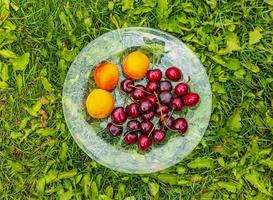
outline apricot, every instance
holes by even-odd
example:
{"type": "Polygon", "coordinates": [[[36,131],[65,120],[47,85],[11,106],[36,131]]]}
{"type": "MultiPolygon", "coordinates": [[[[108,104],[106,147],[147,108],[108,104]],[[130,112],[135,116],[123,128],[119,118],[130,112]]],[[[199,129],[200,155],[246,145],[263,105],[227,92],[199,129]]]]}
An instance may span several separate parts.
{"type": "Polygon", "coordinates": [[[88,96],[86,102],[86,106],[88,114],[92,117],[97,119],[101,119],[106,117],[109,115],[110,115],[114,108],[114,103],[115,103],[113,95],[109,92],[105,90],[101,89],[94,89],[88,96]]]}
{"type": "Polygon", "coordinates": [[[124,59],[123,64],[123,71],[127,77],[128,77],[135,80],[140,79],[142,79],[146,74],[149,67],[150,61],[148,57],[143,53],[139,51],[135,51],[131,53],[124,59]]]}
{"type": "Polygon", "coordinates": [[[98,88],[106,90],[113,90],[116,86],[119,80],[119,72],[118,67],[114,64],[110,62],[104,62],[106,63],[99,64],[95,69],[94,75],[94,79],[98,88]]]}

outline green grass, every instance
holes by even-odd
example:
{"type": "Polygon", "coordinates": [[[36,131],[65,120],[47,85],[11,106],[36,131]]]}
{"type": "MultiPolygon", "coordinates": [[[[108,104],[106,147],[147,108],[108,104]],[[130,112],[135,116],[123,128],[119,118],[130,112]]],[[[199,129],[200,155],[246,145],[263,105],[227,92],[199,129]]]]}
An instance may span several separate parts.
{"type": "Polygon", "coordinates": [[[0,53],[0,195],[0,199],[132,199],[158,199],[162,200],[189,199],[270,199],[273,194],[272,188],[273,162],[272,145],[273,123],[272,117],[273,97],[273,4],[272,0],[207,0],[203,1],[169,0],[125,0],[121,1],[77,0],[66,1],[56,0],[40,0],[36,1],[16,0],[10,4],[10,15],[5,19],[8,13],[3,6],[7,0],[0,0],[0,50],[10,50],[17,55],[0,53]],[[194,50],[206,68],[213,90],[213,112],[210,125],[202,141],[190,156],[178,164],[162,172],[145,176],[122,174],[103,167],[85,155],[74,142],[66,126],[63,115],[61,102],[62,87],[66,72],[78,51],[89,42],[104,33],[113,29],[131,26],[147,26],[169,32],[182,40],[194,50]],[[29,53],[29,59],[17,58],[25,53],[29,53]],[[11,41],[15,34],[17,39],[11,43],[3,45],[7,40],[11,41]],[[39,104],[42,97],[48,101],[43,100],[43,105],[39,104]],[[10,23],[17,25],[15,29],[10,23]],[[17,60],[19,64],[13,64],[17,60]]]}

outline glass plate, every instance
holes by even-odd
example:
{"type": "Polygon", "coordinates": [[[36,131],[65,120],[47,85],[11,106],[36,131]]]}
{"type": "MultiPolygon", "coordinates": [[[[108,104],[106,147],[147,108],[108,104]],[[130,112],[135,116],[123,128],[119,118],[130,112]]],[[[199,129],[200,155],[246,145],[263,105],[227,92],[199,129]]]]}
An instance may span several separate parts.
{"type": "MultiPolygon", "coordinates": [[[[199,60],[191,50],[182,42],[169,34],[150,28],[139,28],[129,28],[116,30],[106,33],[89,43],[78,55],[68,71],[63,90],[63,107],[65,119],[69,129],[74,139],[87,155],[101,164],[109,168],[122,172],[137,174],[141,174],[154,172],[165,169],[177,163],[190,154],[200,141],[210,121],[212,98],[211,89],[208,77],[204,68],[199,60]],[[121,73],[121,53],[139,48],[152,52],[153,57],[151,67],[160,67],[164,72],[167,67],[172,66],[180,67],[183,73],[183,81],[187,81],[189,76],[191,80],[189,83],[191,90],[197,92],[201,97],[201,102],[195,109],[188,109],[187,113],[176,113],[176,116],[184,116],[187,120],[189,124],[189,128],[185,136],[177,135],[173,134],[163,145],[157,145],[147,152],[139,152],[136,147],[130,148],[124,147],[120,139],[114,144],[105,140],[105,129],[108,119],[100,121],[86,119],[86,115],[84,102],[90,86],[90,81],[94,67],[103,61],[108,60],[118,65],[121,73]]],[[[116,99],[116,105],[124,105],[124,94],[117,88],[113,92],[116,99]]],[[[123,80],[122,76],[119,80],[123,80]]]]}

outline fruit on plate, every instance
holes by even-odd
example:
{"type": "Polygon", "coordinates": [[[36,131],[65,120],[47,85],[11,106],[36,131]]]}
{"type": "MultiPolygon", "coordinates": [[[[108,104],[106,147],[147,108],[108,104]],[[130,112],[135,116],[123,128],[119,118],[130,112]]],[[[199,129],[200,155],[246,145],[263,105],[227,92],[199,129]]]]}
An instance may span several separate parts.
{"type": "Polygon", "coordinates": [[[138,136],[134,133],[129,133],[129,132],[125,134],[124,139],[125,144],[129,145],[134,144],[137,140],[138,136]]]}
{"type": "Polygon", "coordinates": [[[137,141],[138,148],[143,151],[145,151],[149,149],[152,143],[151,139],[146,135],[145,134],[141,134],[137,141]]]}
{"type": "Polygon", "coordinates": [[[175,86],[175,87],[174,91],[177,96],[182,96],[187,94],[188,92],[189,94],[189,88],[188,84],[182,82],[178,84],[175,86]]]}
{"type": "MultiPolygon", "coordinates": [[[[188,123],[186,119],[182,117],[174,118],[181,115],[176,112],[181,112],[186,107],[192,107],[197,105],[200,100],[199,94],[190,91],[190,77],[187,83],[183,82],[173,84],[173,82],[179,81],[182,77],[182,73],[180,69],[176,67],[169,67],[165,72],[165,77],[163,77],[163,72],[159,69],[152,69],[148,70],[150,59],[144,54],[139,51],[134,51],[127,56],[123,63],[123,70],[127,78],[121,81],[119,89],[125,93],[126,99],[122,106],[119,105],[114,108],[114,97],[108,91],[101,89],[95,89],[89,95],[86,101],[87,110],[90,116],[100,119],[106,117],[111,113],[111,119],[106,128],[110,136],[115,137],[120,136],[125,144],[130,145],[137,144],[139,150],[146,151],[150,149],[153,143],[160,144],[164,142],[170,132],[175,132],[184,135],[188,129],[188,123]],[[136,80],[146,77],[146,84],[136,80]]],[[[114,64],[109,62],[98,65],[95,71],[95,79],[97,86],[111,91],[117,84],[119,80],[119,73],[114,64]]]]}
{"type": "Polygon", "coordinates": [[[155,143],[161,143],[165,140],[166,136],[166,135],[165,131],[161,130],[154,130],[153,133],[153,139],[155,143]]]}
{"type": "Polygon", "coordinates": [[[107,130],[110,135],[114,137],[118,136],[119,135],[123,132],[123,127],[121,126],[114,125],[113,123],[109,123],[107,126],[107,130]]]}
{"type": "Polygon", "coordinates": [[[165,75],[166,73],[166,76],[169,80],[176,81],[180,80],[182,76],[182,73],[180,69],[176,67],[172,66],[174,67],[170,67],[167,69],[165,75]]]}
{"type": "Polygon", "coordinates": [[[186,96],[184,96],[183,100],[185,105],[191,107],[197,105],[200,99],[200,96],[196,93],[191,93],[187,94],[186,96]]]}
{"type": "Polygon", "coordinates": [[[122,67],[123,67],[123,71],[127,77],[136,80],[141,79],[146,75],[150,62],[149,58],[143,53],[139,51],[136,51],[132,52],[124,59],[122,67]]]}
{"type": "Polygon", "coordinates": [[[120,76],[118,68],[116,65],[110,62],[100,63],[95,69],[94,74],[94,79],[98,88],[104,89],[107,90],[113,90],[116,86],[119,80],[119,76],[120,76]]]}
{"type": "Polygon", "coordinates": [[[111,116],[112,120],[112,122],[117,123],[115,124],[120,124],[126,121],[127,120],[127,116],[125,111],[123,107],[116,107],[112,112],[111,116]]]}
{"type": "Polygon", "coordinates": [[[188,127],[188,124],[185,118],[179,118],[175,120],[174,120],[172,124],[173,129],[176,130],[182,134],[183,134],[187,131],[188,127]]]}
{"type": "Polygon", "coordinates": [[[146,75],[147,79],[150,81],[155,82],[159,82],[161,80],[162,76],[162,71],[159,69],[155,69],[151,70],[148,70],[147,74],[146,75]]]}
{"type": "Polygon", "coordinates": [[[88,96],[86,100],[86,107],[88,114],[92,117],[97,119],[101,119],[106,117],[111,114],[112,110],[113,112],[114,104],[114,98],[112,95],[112,94],[105,90],[101,89],[94,89],[88,96]]]}

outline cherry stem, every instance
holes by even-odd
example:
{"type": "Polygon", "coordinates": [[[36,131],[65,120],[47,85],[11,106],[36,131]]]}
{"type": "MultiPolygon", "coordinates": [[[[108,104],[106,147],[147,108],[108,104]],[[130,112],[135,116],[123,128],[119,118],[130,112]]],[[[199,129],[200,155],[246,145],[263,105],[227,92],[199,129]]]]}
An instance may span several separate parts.
{"type": "Polygon", "coordinates": [[[160,119],[160,117],[154,125],[152,129],[148,135],[149,138],[151,134],[154,130],[160,119]]]}
{"type": "Polygon", "coordinates": [[[125,127],[125,125],[117,124],[113,122],[111,122],[114,126],[123,127],[125,127]]]}
{"type": "Polygon", "coordinates": [[[191,77],[189,76],[188,75],[188,79],[186,83],[189,83],[191,81],[191,77]]]}
{"type": "Polygon", "coordinates": [[[172,108],[171,114],[169,116],[167,120],[167,121],[166,121],[164,117],[163,118],[163,122],[164,124],[167,128],[168,129],[173,131],[177,131],[173,129],[167,125],[167,122],[168,120],[169,122],[169,120],[172,115],[174,111],[174,108],[172,108]]]}
{"type": "Polygon", "coordinates": [[[140,90],[146,93],[151,94],[153,93],[147,92],[147,91],[142,89],[142,88],[134,86],[135,85],[128,85],[128,87],[132,87],[140,90]]]}

